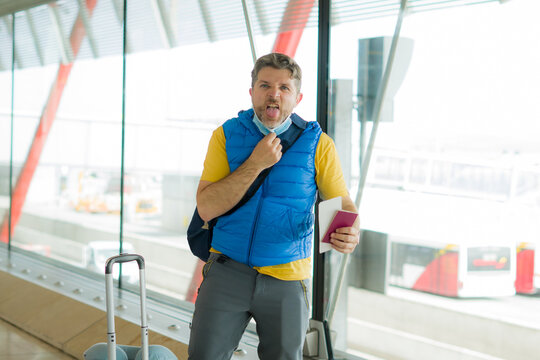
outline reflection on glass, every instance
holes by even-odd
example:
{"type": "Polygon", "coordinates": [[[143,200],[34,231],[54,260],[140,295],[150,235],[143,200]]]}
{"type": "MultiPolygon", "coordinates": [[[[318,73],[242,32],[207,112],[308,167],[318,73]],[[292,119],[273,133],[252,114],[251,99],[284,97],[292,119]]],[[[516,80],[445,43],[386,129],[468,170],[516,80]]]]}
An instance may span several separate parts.
{"type": "MultiPolygon", "coordinates": [[[[398,338],[437,358],[447,341],[458,347],[452,357],[468,350],[504,358],[504,352],[484,345],[498,340],[479,318],[469,318],[469,326],[435,326],[465,313],[497,320],[493,327],[506,332],[508,323],[519,321],[530,334],[537,334],[538,319],[518,315],[532,311],[538,299],[521,295],[537,293],[539,288],[540,249],[540,182],[540,148],[536,139],[540,133],[537,120],[540,113],[534,97],[540,96],[540,73],[534,63],[540,59],[539,48],[527,44],[540,41],[540,28],[530,13],[540,10],[533,0],[518,3],[474,5],[408,15],[404,20],[401,36],[414,42],[411,62],[404,69],[397,54],[395,71],[405,71],[399,90],[384,102],[391,110],[379,127],[360,210],[363,233],[361,244],[351,258],[349,269],[349,287],[340,294],[342,301],[333,323],[337,348],[359,354],[363,353],[410,358],[407,348],[377,347],[377,343],[393,343],[398,338]],[[411,334],[425,342],[434,341],[442,346],[428,350],[407,337],[411,334]],[[521,65],[517,69],[512,52],[522,48],[521,65]],[[466,339],[474,335],[476,344],[470,345],[466,339]],[[473,334],[471,327],[483,330],[473,334]]],[[[381,17],[333,26],[331,41],[331,79],[351,79],[360,94],[363,86],[372,87],[361,75],[364,69],[358,52],[360,39],[392,35],[395,18],[381,17]]],[[[347,150],[354,153],[362,143],[359,125],[353,124],[352,146],[347,150]]],[[[357,159],[352,159],[352,190],[355,194],[360,171],[357,159]]],[[[370,103],[361,95],[355,107],[354,118],[370,103]]],[[[340,261],[333,258],[329,277],[335,276],[340,261]]],[[[368,139],[372,126],[368,121],[363,135],[368,139]]],[[[522,348],[534,348],[532,344],[523,344],[522,348]]]]}
{"type": "MultiPolygon", "coordinates": [[[[431,334],[414,332],[419,329],[430,329],[429,317],[444,325],[446,318],[433,316],[423,304],[411,322],[399,306],[385,310],[371,305],[397,297],[415,305],[429,302],[429,306],[455,311],[456,304],[470,306],[475,302],[452,297],[482,296],[472,313],[490,318],[496,313],[531,314],[527,309],[537,298],[512,296],[493,299],[501,288],[522,294],[535,293],[540,286],[539,269],[540,164],[538,99],[540,95],[538,1],[523,0],[411,13],[405,20],[402,36],[413,41],[412,59],[401,71],[400,85],[385,105],[384,122],[380,125],[360,210],[364,235],[361,246],[351,258],[348,288],[341,294],[333,324],[337,348],[358,353],[389,351],[372,348],[375,343],[391,343],[374,330],[383,327],[439,341],[456,334],[454,342],[471,351],[487,351],[463,344],[467,328],[432,329],[431,334]]],[[[128,1],[125,128],[122,127],[122,10],[116,1],[86,1],[93,26],[82,33],[79,50],[71,30],[81,27],[78,1],[68,0],[16,14],[17,67],[14,75],[13,185],[16,215],[13,230],[13,246],[100,273],[106,258],[118,252],[122,224],[122,251],[141,253],[147,260],[148,288],[184,299],[196,266],[185,240],[185,232],[195,204],[195,193],[210,134],[225,120],[250,107],[248,92],[252,60],[243,21],[220,20],[213,30],[198,5],[163,0],[170,12],[152,8],[148,1],[128,1]],[[31,35],[29,15],[40,32],[31,35]]],[[[395,4],[370,10],[358,18],[335,2],[331,43],[331,77],[344,103],[333,102],[334,137],[354,198],[361,169],[357,160],[372,127],[368,121],[361,135],[358,121],[370,100],[359,97],[361,64],[358,40],[392,36],[395,20],[395,4]]],[[[0,21],[0,215],[8,209],[11,118],[10,36],[4,21],[0,21]]],[[[296,111],[309,121],[316,117],[317,30],[307,28],[295,57],[304,70],[304,99],[296,111]]],[[[269,52],[275,35],[266,29],[257,42],[260,55],[269,52]]],[[[260,2],[253,2],[268,12],[269,27],[279,27],[279,18],[260,2]]],[[[332,254],[329,278],[336,275],[341,257],[332,254]]],[[[124,265],[123,273],[129,284],[136,276],[134,269],[124,265]]],[[[475,334],[478,345],[490,342],[487,331],[475,334]]],[[[240,2],[229,12],[242,19],[240,2]]],[[[516,319],[525,323],[539,319],[516,319]]]]}
{"type": "MultiPolygon", "coordinates": [[[[228,17],[222,18],[219,5],[202,9],[199,3],[164,1],[154,7],[150,1],[128,1],[126,38],[124,39],[121,1],[68,1],[39,6],[18,14],[16,34],[18,49],[15,95],[14,187],[17,191],[19,217],[14,224],[14,245],[75,266],[101,272],[104,254],[113,254],[115,249],[140,253],[147,259],[147,288],[183,299],[195,271],[195,259],[190,253],[185,240],[185,232],[195,206],[195,194],[210,134],[225,120],[250,107],[249,92],[252,60],[241,3],[230,3],[228,17]],[[85,25],[80,16],[81,7],[86,5],[90,21],[85,25]],[[122,65],[124,40],[127,53],[125,79],[122,65]],[[126,80],[124,125],[122,84],[126,80]],[[40,30],[36,35],[32,33],[31,22],[40,30]],[[30,185],[16,187],[17,182],[30,185]]],[[[306,49],[300,47],[297,58],[305,70],[305,109],[298,108],[306,119],[314,119],[316,96],[316,31],[312,30],[306,49]]],[[[280,1],[265,18],[253,19],[254,30],[267,36],[256,36],[259,53],[269,53],[288,1],[280,1]]],[[[266,10],[266,5],[247,2],[253,13],[266,10]]],[[[2,148],[2,159],[10,161],[2,148]]]]}
{"type": "Polygon", "coordinates": [[[250,107],[248,91],[250,85],[249,70],[252,66],[249,44],[245,38],[167,48],[172,40],[180,38],[186,40],[178,28],[186,24],[174,21],[172,14],[161,24],[152,11],[142,12],[140,7],[148,5],[130,3],[127,10],[128,24],[127,33],[129,39],[135,39],[133,34],[137,34],[137,44],[156,44],[147,51],[131,53],[126,56],[126,101],[123,240],[132,244],[146,259],[148,288],[184,300],[192,282],[198,278],[197,259],[190,252],[186,238],[186,231],[195,207],[195,195],[209,140],[213,130],[238,111],[250,107]],[[157,31],[162,25],[169,36],[163,37],[157,31]],[[216,56],[216,54],[227,54],[233,48],[236,56],[216,56]],[[239,94],[245,94],[243,101],[239,94]]]}
{"type": "Polygon", "coordinates": [[[17,16],[15,35],[21,57],[15,74],[14,101],[14,150],[13,163],[15,170],[13,200],[14,214],[20,214],[14,223],[12,243],[17,248],[29,251],[79,267],[104,273],[102,254],[118,253],[119,245],[120,203],[114,193],[108,191],[109,183],[119,176],[121,159],[122,32],[120,23],[114,18],[103,21],[103,12],[113,12],[112,4],[108,2],[88,2],[86,10],[94,24],[100,24],[108,29],[107,33],[93,32],[82,23],[78,1],[68,1],[34,8],[17,16]],[[92,52],[100,53],[114,56],[90,59],[92,52]],[[40,28],[39,34],[31,34],[30,21],[40,28]]]}
{"type": "MultiPolygon", "coordinates": [[[[24,41],[18,40],[28,26],[27,20],[21,14],[17,14],[15,24],[16,64],[13,86],[13,159],[11,241],[12,246],[44,255],[49,256],[54,253],[52,249],[56,244],[47,239],[35,236],[41,231],[30,218],[37,215],[32,210],[32,204],[43,204],[52,202],[57,190],[55,185],[56,181],[55,171],[53,166],[40,167],[37,161],[41,155],[43,142],[48,134],[47,130],[38,133],[42,109],[47,99],[50,85],[54,78],[54,66],[39,67],[25,67],[24,64],[30,63],[35,54],[23,56],[17,47],[24,41]]],[[[50,116],[46,121],[54,120],[50,116]]]]}
{"type": "MultiPolygon", "coordinates": [[[[4,17],[0,18],[0,26],[4,26],[5,31],[0,32],[0,45],[3,54],[0,60],[0,226],[4,228],[3,224],[7,222],[9,217],[9,186],[11,147],[11,111],[12,89],[12,42],[11,29],[7,29],[8,24],[12,22],[12,16],[7,15],[4,17]]],[[[0,246],[6,246],[9,238],[7,230],[3,236],[0,231],[0,246]]]]}

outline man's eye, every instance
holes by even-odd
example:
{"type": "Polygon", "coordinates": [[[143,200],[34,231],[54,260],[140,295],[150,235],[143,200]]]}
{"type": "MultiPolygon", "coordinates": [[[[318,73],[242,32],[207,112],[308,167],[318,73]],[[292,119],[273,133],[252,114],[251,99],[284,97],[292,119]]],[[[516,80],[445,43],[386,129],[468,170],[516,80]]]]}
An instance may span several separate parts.
{"type": "Polygon", "coordinates": [[[289,91],[289,87],[285,86],[282,86],[281,89],[285,91],[289,91]]]}
{"type": "Polygon", "coordinates": [[[261,84],[260,87],[263,88],[268,88],[268,85],[266,84],[261,84]]]}

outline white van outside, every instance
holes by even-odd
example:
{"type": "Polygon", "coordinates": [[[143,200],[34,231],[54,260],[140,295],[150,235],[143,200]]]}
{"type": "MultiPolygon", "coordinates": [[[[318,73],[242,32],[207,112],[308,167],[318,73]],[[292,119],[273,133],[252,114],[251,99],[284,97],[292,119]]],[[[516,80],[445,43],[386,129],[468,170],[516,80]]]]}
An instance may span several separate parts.
{"type": "MultiPolygon", "coordinates": [[[[119,254],[119,243],[116,241],[94,241],[87,244],[84,256],[85,256],[85,267],[90,270],[105,275],[105,265],[108,258],[119,254]]],[[[138,268],[135,263],[125,263],[122,268],[122,279],[130,283],[137,283],[139,277],[138,268]]],[[[134,247],[131,243],[123,242],[123,253],[135,253],[134,247]]],[[[118,279],[120,266],[115,266],[113,270],[113,275],[114,279],[118,279]]]]}

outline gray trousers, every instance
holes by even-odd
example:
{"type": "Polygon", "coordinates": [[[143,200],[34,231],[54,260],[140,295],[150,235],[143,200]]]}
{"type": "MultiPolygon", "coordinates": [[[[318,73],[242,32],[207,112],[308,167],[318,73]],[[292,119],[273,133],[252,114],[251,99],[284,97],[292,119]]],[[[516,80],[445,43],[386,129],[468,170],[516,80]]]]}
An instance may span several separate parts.
{"type": "Polygon", "coordinates": [[[308,325],[309,315],[309,293],[306,281],[285,281],[261,274],[252,268],[219,254],[212,254],[203,269],[203,279],[196,302],[192,323],[188,353],[190,360],[230,360],[251,318],[255,319],[257,332],[259,337],[258,354],[259,358],[265,360],[301,360],[303,345],[308,325]]]}

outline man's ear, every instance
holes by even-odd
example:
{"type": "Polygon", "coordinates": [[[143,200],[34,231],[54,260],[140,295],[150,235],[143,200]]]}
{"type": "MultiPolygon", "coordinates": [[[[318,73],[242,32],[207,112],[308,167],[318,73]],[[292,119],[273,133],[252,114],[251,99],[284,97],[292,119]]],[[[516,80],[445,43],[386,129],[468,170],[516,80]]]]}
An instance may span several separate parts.
{"type": "Polygon", "coordinates": [[[303,98],[303,94],[301,93],[300,92],[297,96],[296,103],[296,105],[298,105],[302,99],[303,98]]]}
{"type": "Polygon", "coordinates": [[[252,88],[250,88],[249,91],[250,96],[252,96],[252,88]]]}

